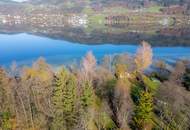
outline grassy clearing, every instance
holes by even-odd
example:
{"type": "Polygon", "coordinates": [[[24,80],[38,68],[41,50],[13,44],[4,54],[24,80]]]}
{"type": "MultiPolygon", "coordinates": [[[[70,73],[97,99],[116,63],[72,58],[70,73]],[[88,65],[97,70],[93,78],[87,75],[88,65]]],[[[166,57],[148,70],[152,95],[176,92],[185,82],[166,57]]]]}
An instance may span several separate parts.
{"type": "Polygon", "coordinates": [[[151,6],[153,7],[145,8],[144,10],[145,12],[152,13],[160,13],[162,8],[164,7],[160,6],[151,6]]]}
{"type": "Polygon", "coordinates": [[[98,25],[106,23],[105,22],[105,16],[102,14],[96,14],[98,15],[93,15],[89,16],[89,18],[88,19],[90,24],[95,26],[98,25]]]}

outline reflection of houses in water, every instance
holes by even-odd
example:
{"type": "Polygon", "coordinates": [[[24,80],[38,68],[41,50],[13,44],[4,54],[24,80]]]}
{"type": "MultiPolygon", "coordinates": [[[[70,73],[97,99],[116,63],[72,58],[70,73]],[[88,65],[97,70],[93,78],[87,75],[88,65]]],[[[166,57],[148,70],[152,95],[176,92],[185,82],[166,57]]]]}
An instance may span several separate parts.
{"type": "Polygon", "coordinates": [[[35,26],[48,27],[48,26],[55,27],[64,27],[64,23],[65,19],[66,19],[64,15],[58,14],[48,14],[50,15],[44,14],[35,14],[37,15],[33,15],[27,16],[27,23],[31,24],[35,26]]]}
{"type": "Polygon", "coordinates": [[[19,15],[17,15],[13,16],[9,14],[7,15],[0,15],[0,24],[14,25],[21,24],[24,22],[21,16],[19,15]]]}
{"type": "Polygon", "coordinates": [[[21,16],[13,16],[15,23],[16,24],[22,24],[21,16]]]}
{"type": "Polygon", "coordinates": [[[163,9],[163,12],[166,14],[172,15],[173,14],[185,14],[187,10],[185,6],[176,5],[172,5],[172,6],[167,7],[163,9]]]}
{"type": "Polygon", "coordinates": [[[125,23],[129,21],[129,17],[125,15],[117,15],[115,16],[109,16],[105,17],[105,21],[106,19],[105,24],[108,25],[113,25],[113,26],[121,24],[123,25],[125,23]]]}
{"type": "Polygon", "coordinates": [[[190,34],[190,29],[188,28],[166,28],[162,29],[158,32],[162,35],[169,36],[174,36],[178,37],[185,36],[189,36],[190,34]]]}
{"type": "Polygon", "coordinates": [[[68,22],[69,24],[75,27],[81,27],[79,26],[86,27],[88,23],[88,18],[87,20],[88,16],[86,15],[81,15],[73,14],[69,17],[68,22]]]}
{"type": "Polygon", "coordinates": [[[190,16],[188,16],[187,19],[187,24],[190,24],[190,16]]]}
{"type": "Polygon", "coordinates": [[[164,26],[168,26],[170,24],[170,20],[167,16],[166,18],[164,18],[158,22],[160,23],[160,24],[164,26]]]}
{"type": "Polygon", "coordinates": [[[2,24],[6,24],[7,22],[6,15],[0,15],[0,23],[2,24]]]}

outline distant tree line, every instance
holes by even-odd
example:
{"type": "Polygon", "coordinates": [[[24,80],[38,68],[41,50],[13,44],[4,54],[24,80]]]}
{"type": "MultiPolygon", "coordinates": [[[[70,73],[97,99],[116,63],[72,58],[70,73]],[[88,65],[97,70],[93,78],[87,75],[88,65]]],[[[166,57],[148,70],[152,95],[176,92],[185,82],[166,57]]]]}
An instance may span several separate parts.
{"type": "Polygon", "coordinates": [[[29,0],[29,2],[37,4],[36,3],[40,4],[38,3],[45,4],[53,4],[58,5],[62,4],[66,2],[78,3],[82,2],[80,3],[94,3],[107,4],[111,3],[120,2],[126,3],[130,5],[133,5],[137,7],[138,6],[143,6],[145,2],[154,2],[160,4],[164,6],[176,5],[176,4],[180,5],[189,4],[189,0],[81,0],[83,1],[79,0],[81,1],[71,0],[29,0]]]}

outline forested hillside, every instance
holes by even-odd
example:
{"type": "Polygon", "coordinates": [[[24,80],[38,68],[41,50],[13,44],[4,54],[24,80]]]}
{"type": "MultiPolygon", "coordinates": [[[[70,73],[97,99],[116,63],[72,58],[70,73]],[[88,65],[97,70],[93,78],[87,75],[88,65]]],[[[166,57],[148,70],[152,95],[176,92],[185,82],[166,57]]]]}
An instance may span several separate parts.
{"type": "Polygon", "coordinates": [[[109,3],[122,2],[128,4],[134,4],[139,5],[139,6],[144,4],[146,2],[153,2],[166,6],[180,4],[178,5],[189,4],[189,0],[29,0],[29,2],[34,3],[52,4],[60,4],[66,2],[85,2],[94,3],[92,2],[104,4],[109,3]]]}
{"type": "Polygon", "coordinates": [[[146,71],[152,63],[153,53],[149,43],[143,42],[136,54],[132,57],[126,54],[121,54],[112,59],[106,55],[101,64],[97,64],[96,59],[90,51],[83,59],[80,65],[73,65],[63,68],[56,72],[41,58],[37,61],[33,63],[32,67],[26,67],[19,69],[14,63],[8,71],[0,67],[0,130],[188,130],[190,127],[190,81],[190,70],[188,61],[179,61],[171,70],[166,63],[159,61],[154,65],[155,68],[153,72],[148,74],[146,71]]]}

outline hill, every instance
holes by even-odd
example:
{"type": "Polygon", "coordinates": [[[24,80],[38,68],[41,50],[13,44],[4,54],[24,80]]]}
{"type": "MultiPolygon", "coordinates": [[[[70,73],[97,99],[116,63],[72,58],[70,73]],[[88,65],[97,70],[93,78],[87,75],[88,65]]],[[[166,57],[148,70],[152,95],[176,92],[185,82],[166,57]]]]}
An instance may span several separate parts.
{"type": "Polygon", "coordinates": [[[166,6],[179,4],[181,5],[188,4],[189,6],[190,2],[189,0],[29,0],[30,3],[39,4],[39,3],[42,4],[61,4],[65,2],[71,2],[78,3],[82,2],[93,3],[108,4],[108,3],[121,2],[131,5],[134,5],[132,4],[140,6],[144,5],[144,3],[150,2],[154,2],[158,4],[160,4],[166,6]]]}

